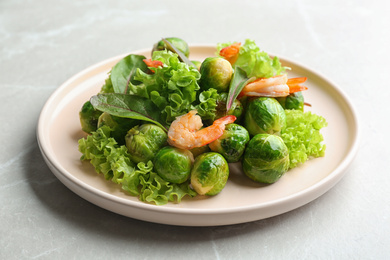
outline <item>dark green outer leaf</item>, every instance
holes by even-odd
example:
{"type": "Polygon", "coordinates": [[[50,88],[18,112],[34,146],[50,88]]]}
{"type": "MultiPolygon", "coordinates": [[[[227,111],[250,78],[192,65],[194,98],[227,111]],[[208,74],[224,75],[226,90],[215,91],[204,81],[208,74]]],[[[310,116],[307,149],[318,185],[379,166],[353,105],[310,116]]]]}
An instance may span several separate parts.
{"type": "Polygon", "coordinates": [[[166,127],[161,123],[161,114],[158,108],[154,105],[152,101],[141,97],[132,95],[116,93],[107,93],[96,95],[91,97],[90,101],[94,108],[103,112],[106,112],[112,115],[120,117],[129,118],[151,122],[156,124],[161,127],[166,131],[167,131],[166,127]]]}
{"type": "Polygon", "coordinates": [[[197,68],[196,65],[195,65],[180,51],[172,44],[167,40],[164,38],[162,38],[162,39],[167,46],[168,49],[173,52],[177,54],[178,54],[180,60],[190,66],[197,68]]]}
{"type": "Polygon", "coordinates": [[[145,72],[149,69],[143,61],[147,57],[139,55],[130,54],[122,59],[112,68],[111,75],[111,79],[113,87],[115,93],[122,93],[126,94],[129,92],[128,87],[130,82],[135,84],[139,81],[134,80],[134,76],[138,68],[145,72]]]}
{"type": "Polygon", "coordinates": [[[235,67],[235,69],[233,77],[230,84],[228,96],[226,104],[226,108],[228,112],[229,111],[234,101],[245,86],[246,85],[256,79],[255,77],[249,78],[247,77],[247,73],[240,67],[235,67]]]}

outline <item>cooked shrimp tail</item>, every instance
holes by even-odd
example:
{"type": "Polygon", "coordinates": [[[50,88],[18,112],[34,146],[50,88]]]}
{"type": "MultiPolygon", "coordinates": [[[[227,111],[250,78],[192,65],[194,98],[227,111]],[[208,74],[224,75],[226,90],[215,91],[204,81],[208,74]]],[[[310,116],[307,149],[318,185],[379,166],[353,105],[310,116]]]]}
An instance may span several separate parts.
{"type": "Polygon", "coordinates": [[[235,43],[222,49],[220,51],[219,55],[223,57],[227,60],[233,65],[237,59],[239,54],[239,50],[241,46],[241,43],[235,43]]]}
{"type": "Polygon", "coordinates": [[[287,84],[289,88],[289,93],[293,93],[303,91],[309,89],[305,86],[301,85],[303,83],[307,80],[307,77],[300,77],[296,78],[292,78],[288,79],[287,84]]]}

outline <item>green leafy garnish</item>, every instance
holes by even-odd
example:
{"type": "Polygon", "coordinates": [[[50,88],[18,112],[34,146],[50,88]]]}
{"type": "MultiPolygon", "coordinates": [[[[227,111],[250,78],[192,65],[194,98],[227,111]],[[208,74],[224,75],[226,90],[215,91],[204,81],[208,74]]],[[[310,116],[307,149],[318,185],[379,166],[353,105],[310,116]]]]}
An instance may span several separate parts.
{"type": "Polygon", "coordinates": [[[129,118],[151,122],[156,124],[166,130],[166,128],[163,124],[161,120],[161,113],[157,108],[152,101],[141,97],[132,95],[115,93],[107,93],[96,95],[91,97],[90,101],[94,108],[103,112],[106,112],[112,115],[125,118],[129,118]]]}
{"type": "Polygon", "coordinates": [[[289,168],[291,169],[305,162],[310,158],[323,157],[325,153],[326,146],[323,142],[324,139],[319,130],[328,125],[324,118],[309,111],[305,112],[298,110],[285,110],[286,118],[286,126],[281,133],[281,137],[289,150],[290,165],[289,168]]]}
{"type": "Polygon", "coordinates": [[[138,69],[134,79],[143,83],[136,85],[130,83],[130,94],[137,95],[149,99],[157,106],[161,113],[162,119],[166,124],[170,124],[176,117],[186,113],[194,107],[197,97],[197,92],[200,88],[198,84],[200,77],[199,71],[195,68],[179,61],[177,53],[176,54],[166,50],[162,51],[155,51],[152,56],[152,60],[162,61],[163,65],[156,68],[152,68],[156,71],[152,74],[148,74],[138,69]]]}
{"type": "Polygon", "coordinates": [[[142,60],[146,58],[141,55],[130,54],[119,61],[112,69],[110,75],[110,81],[111,79],[113,89],[115,93],[128,93],[129,91],[128,87],[130,82],[134,84],[140,83],[134,79],[137,69],[139,69],[146,72],[148,69],[146,65],[142,60]]]}
{"type": "Polygon", "coordinates": [[[140,199],[142,201],[155,203],[157,205],[163,205],[170,201],[175,201],[178,203],[180,203],[183,197],[187,195],[193,197],[197,195],[195,191],[190,188],[188,181],[184,183],[180,184],[173,184],[169,182],[162,179],[158,174],[153,171],[153,165],[150,160],[146,166],[144,163],[139,163],[138,166],[143,172],[143,175],[140,175],[140,184],[142,185],[140,199]]]}
{"type": "Polygon", "coordinates": [[[153,164],[150,160],[148,163],[139,163],[136,165],[130,160],[130,156],[125,146],[119,146],[115,140],[110,135],[111,129],[107,126],[103,126],[87,137],[79,140],[79,151],[82,153],[81,160],[88,160],[94,167],[97,173],[104,175],[105,179],[110,180],[115,183],[121,185],[121,188],[133,196],[137,196],[142,201],[159,205],[167,204],[170,201],[180,203],[183,197],[187,195],[191,197],[196,196],[196,192],[191,189],[188,182],[179,185],[170,183],[161,179],[153,170],[153,164]]]}
{"type": "Polygon", "coordinates": [[[230,83],[228,96],[226,104],[226,110],[229,111],[234,101],[237,97],[243,88],[249,83],[255,80],[257,78],[253,77],[249,78],[247,77],[247,73],[240,67],[239,66],[235,66],[235,71],[233,75],[233,77],[230,83]]]}
{"type": "Polygon", "coordinates": [[[199,94],[199,102],[196,106],[195,104],[195,109],[197,109],[198,114],[202,119],[203,120],[212,120],[212,122],[215,118],[216,114],[217,101],[219,97],[219,95],[216,89],[212,88],[209,89],[205,91],[204,91],[199,94]]]}
{"type": "MultiPolygon", "coordinates": [[[[274,76],[284,74],[286,67],[283,67],[277,57],[272,58],[265,52],[260,50],[253,40],[247,39],[243,45],[240,48],[238,57],[234,64],[234,67],[241,67],[247,74],[249,78],[253,77],[260,78],[269,78],[274,76]]],[[[220,44],[218,46],[218,53],[223,48],[233,44],[230,42],[226,43],[220,44]]]]}
{"type": "MultiPolygon", "coordinates": [[[[110,137],[111,129],[107,126],[103,126],[86,138],[79,139],[79,151],[82,153],[81,160],[89,160],[97,172],[104,175],[105,179],[110,180],[116,183],[121,183],[124,176],[131,176],[134,171],[134,164],[132,162],[125,146],[119,146],[114,138],[110,137]]],[[[132,194],[134,194],[133,190],[132,194]]]]}

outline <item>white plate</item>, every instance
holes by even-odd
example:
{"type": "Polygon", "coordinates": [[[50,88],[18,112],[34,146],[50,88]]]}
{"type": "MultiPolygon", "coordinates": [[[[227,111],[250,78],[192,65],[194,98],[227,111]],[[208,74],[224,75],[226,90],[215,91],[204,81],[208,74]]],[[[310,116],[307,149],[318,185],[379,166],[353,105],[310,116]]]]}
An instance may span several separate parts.
{"type": "MultiPolygon", "coordinates": [[[[110,70],[125,54],[104,61],[86,69],[68,80],[54,92],[45,105],[40,116],[37,131],[37,137],[44,159],[57,178],[75,193],[87,200],[105,209],[133,218],[158,223],[189,226],[208,226],[233,224],[253,221],[281,214],[301,206],[319,197],[336,184],[343,176],[346,169],[352,161],[357,151],[359,135],[356,113],[350,102],[341,89],[324,77],[313,71],[294,62],[281,58],[282,65],[293,68],[288,77],[306,76],[309,89],[305,93],[305,101],[313,105],[305,108],[326,118],[329,126],[322,130],[327,148],[325,157],[311,160],[302,166],[289,171],[276,183],[266,186],[254,183],[242,174],[239,165],[231,165],[230,178],[224,190],[215,197],[199,197],[186,199],[179,204],[170,203],[163,206],[152,205],[141,202],[135,197],[125,194],[118,185],[104,179],[102,175],[96,174],[90,164],[79,160],[81,155],[78,150],[78,139],[85,136],[80,127],[78,113],[83,103],[99,91],[110,70]]],[[[192,46],[191,51],[191,59],[201,61],[208,56],[214,56],[215,47],[205,46],[192,46]]],[[[149,57],[150,49],[134,52],[149,57]]]]}

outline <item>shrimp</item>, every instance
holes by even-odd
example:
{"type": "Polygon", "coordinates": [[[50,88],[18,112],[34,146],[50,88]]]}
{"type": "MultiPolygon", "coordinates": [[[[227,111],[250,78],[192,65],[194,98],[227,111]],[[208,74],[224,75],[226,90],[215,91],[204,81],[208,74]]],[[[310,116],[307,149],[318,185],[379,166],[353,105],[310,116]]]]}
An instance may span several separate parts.
{"type": "MultiPolygon", "coordinates": [[[[163,64],[161,61],[157,60],[147,59],[143,59],[143,61],[148,67],[152,67],[157,68],[164,65],[163,64]]],[[[152,69],[151,70],[152,72],[156,72],[152,69]]]]}
{"type": "MultiPolygon", "coordinates": [[[[255,96],[278,97],[282,97],[287,96],[291,93],[307,90],[307,87],[300,85],[305,82],[307,78],[303,77],[287,79],[287,75],[279,75],[269,78],[259,78],[245,86],[239,95],[239,97],[246,96],[255,96]]],[[[236,61],[239,55],[239,50],[241,46],[241,43],[235,43],[231,45],[224,48],[220,51],[219,55],[223,57],[227,60],[233,65],[236,61]]]]}
{"type": "Polygon", "coordinates": [[[246,85],[241,92],[239,96],[255,96],[278,97],[282,97],[287,96],[291,93],[299,92],[300,91],[307,90],[307,87],[300,85],[308,78],[303,77],[287,79],[287,75],[283,74],[269,78],[260,78],[246,85]]]}
{"type": "Polygon", "coordinates": [[[222,49],[220,51],[219,55],[223,57],[227,60],[233,65],[237,59],[238,58],[239,50],[241,46],[241,43],[235,43],[222,49]]]}
{"type": "Polygon", "coordinates": [[[188,113],[184,115],[177,117],[172,123],[168,131],[168,143],[172,146],[182,149],[191,149],[196,147],[200,147],[208,144],[214,141],[220,137],[225,129],[225,125],[232,123],[236,120],[236,117],[232,115],[225,116],[214,121],[212,125],[201,129],[203,125],[201,119],[196,110],[193,110],[188,113]]]}

